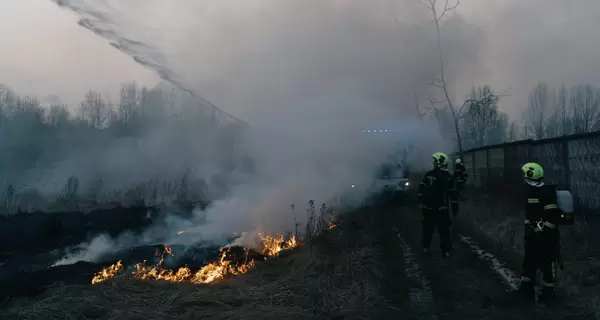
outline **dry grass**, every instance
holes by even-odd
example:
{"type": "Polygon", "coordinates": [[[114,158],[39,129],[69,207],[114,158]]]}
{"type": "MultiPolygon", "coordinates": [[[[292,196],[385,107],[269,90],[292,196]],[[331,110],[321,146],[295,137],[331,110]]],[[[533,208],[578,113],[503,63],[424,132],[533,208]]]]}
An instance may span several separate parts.
{"type": "MultiPolygon", "coordinates": [[[[368,318],[387,309],[381,297],[379,285],[383,267],[377,259],[379,247],[373,245],[368,230],[359,230],[355,221],[339,223],[337,227],[314,238],[308,245],[285,252],[279,257],[260,263],[247,274],[229,279],[215,285],[197,285],[131,280],[121,277],[97,285],[71,286],[58,287],[48,290],[46,294],[33,300],[14,300],[7,303],[2,313],[3,319],[295,319],[368,318]]],[[[369,228],[368,224],[360,223],[361,228],[369,228]]]]}
{"type": "MultiPolygon", "coordinates": [[[[568,302],[578,308],[583,307],[596,312],[600,318],[600,298],[598,294],[600,287],[600,244],[593,237],[590,226],[582,221],[578,221],[572,226],[561,227],[561,251],[565,269],[558,272],[559,288],[568,298],[568,302]]],[[[475,228],[493,241],[508,254],[520,259],[523,253],[524,239],[523,228],[524,210],[509,199],[494,199],[488,195],[482,194],[472,198],[461,205],[460,222],[471,228],[475,228]]],[[[520,271],[520,266],[515,264],[514,268],[520,271]]]]}

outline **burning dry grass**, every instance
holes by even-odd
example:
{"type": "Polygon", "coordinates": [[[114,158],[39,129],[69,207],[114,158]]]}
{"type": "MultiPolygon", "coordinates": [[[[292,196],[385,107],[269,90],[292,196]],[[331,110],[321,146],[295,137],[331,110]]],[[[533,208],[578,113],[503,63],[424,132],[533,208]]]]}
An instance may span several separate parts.
{"type": "MultiPolygon", "coordinates": [[[[161,280],[171,282],[187,282],[195,284],[208,284],[223,279],[228,276],[240,275],[248,272],[255,264],[257,258],[261,258],[274,257],[284,250],[289,250],[302,244],[292,235],[287,241],[282,234],[271,236],[263,233],[259,233],[260,243],[260,254],[250,255],[251,251],[249,249],[236,247],[227,247],[221,248],[219,258],[215,261],[208,264],[195,272],[186,266],[180,268],[176,270],[163,268],[162,264],[166,255],[174,256],[172,249],[168,246],[164,245],[163,251],[155,254],[161,258],[155,266],[148,266],[145,261],[135,265],[135,270],[132,274],[133,279],[148,280],[161,280]]],[[[112,278],[125,269],[119,260],[117,263],[103,269],[93,277],[92,284],[96,284],[112,278]]]]}
{"type": "Polygon", "coordinates": [[[164,281],[140,281],[123,274],[114,279],[93,285],[56,287],[35,301],[21,300],[10,301],[2,315],[9,319],[195,319],[326,319],[347,315],[351,318],[378,318],[378,310],[385,309],[379,290],[382,266],[377,259],[380,249],[373,245],[372,233],[358,230],[357,227],[366,228],[368,224],[354,222],[350,223],[340,222],[338,227],[327,231],[303,246],[286,251],[277,251],[277,257],[258,262],[244,275],[223,280],[211,285],[196,285],[189,283],[172,283],[164,281]]]}
{"type": "Polygon", "coordinates": [[[122,271],[123,271],[124,267],[121,261],[117,261],[116,263],[108,267],[102,269],[99,273],[94,276],[92,280],[92,284],[96,284],[106,280],[114,277],[122,271]]]}

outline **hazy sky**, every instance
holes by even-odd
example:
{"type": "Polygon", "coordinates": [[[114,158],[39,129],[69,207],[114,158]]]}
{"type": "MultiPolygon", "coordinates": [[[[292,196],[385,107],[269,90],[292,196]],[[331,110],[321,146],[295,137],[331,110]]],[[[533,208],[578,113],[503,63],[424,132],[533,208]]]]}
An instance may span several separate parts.
{"type": "Polygon", "coordinates": [[[152,85],[158,80],[154,73],[135,63],[133,59],[110,46],[106,40],[77,25],[78,18],[75,13],[60,8],[49,0],[0,0],[0,81],[21,93],[34,94],[43,99],[49,95],[58,95],[64,103],[77,103],[87,89],[92,89],[102,92],[109,92],[116,98],[120,83],[133,80],[152,85]]]}
{"type": "MultiPolygon", "coordinates": [[[[311,76],[307,67],[313,60],[315,69],[322,69],[323,64],[346,70],[345,78],[360,61],[364,69],[360,71],[379,75],[390,66],[391,52],[400,56],[400,49],[389,43],[391,38],[378,42],[367,38],[377,36],[376,32],[360,30],[365,25],[378,20],[380,29],[394,27],[396,15],[404,22],[425,13],[416,0],[326,1],[330,8],[316,11],[310,4],[276,5],[268,1],[176,1],[100,0],[96,1],[70,0],[66,2],[99,8],[117,20],[121,33],[155,46],[191,85],[201,88],[205,97],[234,114],[251,117],[260,107],[247,104],[267,105],[280,102],[255,96],[280,95],[288,99],[295,95],[286,93],[290,86],[305,86],[307,80],[316,77],[323,79],[329,75],[317,71],[311,76]],[[332,29],[354,24],[365,37],[365,44],[382,47],[356,53],[356,40],[332,29]],[[257,85],[258,76],[281,76],[274,73],[273,64],[288,63],[285,72],[300,75],[293,81],[274,81],[257,85]],[[321,51],[306,47],[318,45],[328,35],[343,43],[342,49],[322,46],[321,51]],[[300,52],[304,54],[302,63],[290,64],[289,57],[300,52]],[[286,40],[291,37],[296,37],[296,49],[286,40]],[[381,63],[365,62],[369,54],[381,63]],[[340,53],[355,53],[354,57],[339,57],[340,53]],[[356,18],[358,11],[367,17],[356,18]],[[339,21],[324,23],[327,19],[339,21]]],[[[459,98],[473,84],[489,84],[498,91],[507,91],[512,96],[503,99],[502,108],[514,116],[519,116],[521,107],[526,103],[528,90],[539,80],[570,85],[580,83],[600,84],[600,64],[596,63],[600,52],[593,15],[600,11],[600,0],[462,0],[458,11],[473,28],[463,26],[462,38],[450,38],[449,54],[463,54],[457,47],[470,46],[464,53],[465,57],[448,57],[456,61],[456,94],[459,98]]],[[[109,45],[105,40],[78,26],[76,13],[61,9],[49,0],[2,0],[0,14],[0,35],[2,42],[0,53],[0,81],[20,91],[41,95],[55,94],[67,101],[76,101],[87,88],[114,92],[122,81],[135,80],[151,84],[158,78],[109,45]]],[[[394,86],[407,84],[397,80],[388,88],[378,82],[382,99],[388,103],[398,98],[387,92],[394,86]]],[[[404,45],[419,46],[417,38],[411,37],[404,45]]]]}

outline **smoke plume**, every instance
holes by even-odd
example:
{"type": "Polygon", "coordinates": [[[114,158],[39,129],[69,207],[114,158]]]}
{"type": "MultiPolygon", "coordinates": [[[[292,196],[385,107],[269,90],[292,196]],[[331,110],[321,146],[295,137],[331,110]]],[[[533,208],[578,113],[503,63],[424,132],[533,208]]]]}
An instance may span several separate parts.
{"type": "MultiPolygon", "coordinates": [[[[220,239],[226,234],[249,231],[287,232],[292,230],[294,217],[302,222],[307,202],[332,203],[343,196],[348,196],[352,184],[362,188],[360,197],[365,195],[376,168],[396,150],[395,157],[402,154],[403,147],[414,146],[406,159],[412,170],[429,168],[432,151],[453,151],[431,121],[419,119],[415,104],[415,95],[422,104],[433,89],[429,83],[439,73],[434,30],[427,11],[416,1],[379,1],[375,4],[357,0],[257,1],[115,1],[55,0],[61,5],[79,13],[83,19],[81,25],[104,37],[114,45],[182,89],[194,92],[250,125],[236,144],[236,152],[254,159],[256,169],[253,175],[243,175],[234,170],[230,175],[236,182],[224,197],[214,200],[189,231],[194,237],[169,240],[189,242],[220,239]],[[390,131],[386,133],[364,133],[373,129],[390,131]],[[289,209],[295,203],[297,218],[289,209]]],[[[444,35],[447,69],[448,82],[479,66],[478,51],[483,44],[478,29],[457,15],[451,15],[444,35]]],[[[172,154],[173,150],[166,149],[153,161],[184,169],[189,151],[172,154]]],[[[173,226],[161,230],[161,234],[174,236],[179,231],[173,226]]],[[[206,148],[185,145],[206,155],[206,148]]],[[[162,139],[164,133],[158,131],[150,140],[162,139]]],[[[211,141],[211,136],[192,138],[211,141]]],[[[137,162],[142,169],[146,164],[137,162]]]]}

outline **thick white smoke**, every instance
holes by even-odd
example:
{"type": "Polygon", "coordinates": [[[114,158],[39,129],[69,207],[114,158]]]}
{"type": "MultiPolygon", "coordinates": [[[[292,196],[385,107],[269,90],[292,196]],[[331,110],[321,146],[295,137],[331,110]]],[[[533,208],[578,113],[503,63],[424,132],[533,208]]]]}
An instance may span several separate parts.
{"type": "MultiPolygon", "coordinates": [[[[197,92],[232,114],[247,121],[251,126],[238,146],[238,151],[255,159],[257,173],[251,176],[236,176],[237,183],[224,198],[214,201],[207,210],[197,215],[197,221],[207,221],[187,231],[192,237],[175,237],[180,226],[165,226],[158,232],[173,241],[192,243],[196,241],[223,239],[223,235],[239,232],[260,230],[274,232],[292,231],[294,223],[290,205],[294,203],[301,223],[308,200],[329,204],[348,193],[349,185],[368,186],[378,165],[385,161],[390,151],[410,144],[417,148],[408,156],[409,164],[418,169],[429,167],[432,151],[452,152],[449,140],[442,138],[435,123],[420,121],[415,110],[415,94],[424,102],[432,89],[429,82],[438,73],[433,29],[427,11],[416,1],[380,1],[375,4],[357,0],[257,1],[112,1],[62,0],[57,2],[80,13],[85,20],[82,25],[100,34],[139,61],[156,70],[166,79],[197,92]],[[375,135],[361,132],[367,129],[391,129],[395,133],[375,135]],[[400,15],[403,24],[397,24],[400,15]]],[[[449,82],[478,65],[477,51],[481,42],[471,36],[478,31],[458,17],[451,17],[445,39],[449,82]]]]}

